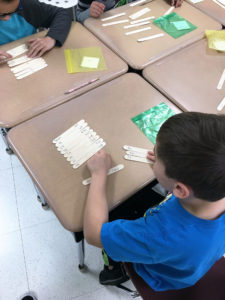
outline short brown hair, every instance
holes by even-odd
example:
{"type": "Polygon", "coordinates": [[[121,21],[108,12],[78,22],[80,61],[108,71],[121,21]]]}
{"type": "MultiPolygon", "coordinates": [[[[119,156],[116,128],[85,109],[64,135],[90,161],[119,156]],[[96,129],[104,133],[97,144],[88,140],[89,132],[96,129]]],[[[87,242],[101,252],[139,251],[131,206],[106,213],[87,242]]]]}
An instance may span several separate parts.
{"type": "Polygon", "coordinates": [[[222,199],[225,195],[225,115],[206,114],[195,112],[185,112],[174,116],[168,119],[161,127],[157,137],[157,156],[164,163],[166,175],[191,187],[195,196],[201,199],[213,202],[222,199]]]}

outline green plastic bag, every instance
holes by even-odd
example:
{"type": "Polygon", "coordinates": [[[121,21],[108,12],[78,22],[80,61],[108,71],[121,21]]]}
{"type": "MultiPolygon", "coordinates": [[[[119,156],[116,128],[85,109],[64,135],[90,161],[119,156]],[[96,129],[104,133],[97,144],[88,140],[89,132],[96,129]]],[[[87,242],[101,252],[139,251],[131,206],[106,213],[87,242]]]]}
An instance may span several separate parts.
{"type": "Polygon", "coordinates": [[[162,124],[169,118],[175,114],[164,102],[163,102],[158,105],[136,116],[131,119],[147,137],[151,142],[155,145],[158,132],[162,124]]]}
{"type": "Polygon", "coordinates": [[[177,38],[186,34],[196,29],[197,27],[177,14],[174,12],[172,13],[158,18],[153,21],[155,25],[156,25],[162,29],[170,35],[175,38],[177,38]]]}

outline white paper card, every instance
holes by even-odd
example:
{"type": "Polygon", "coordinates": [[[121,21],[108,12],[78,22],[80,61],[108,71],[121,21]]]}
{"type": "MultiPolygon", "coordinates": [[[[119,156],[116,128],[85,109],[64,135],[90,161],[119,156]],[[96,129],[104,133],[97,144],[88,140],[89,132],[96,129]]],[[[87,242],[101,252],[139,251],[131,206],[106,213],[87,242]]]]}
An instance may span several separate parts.
{"type": "Polygon", "coordinates": [[[164,14],[164,16],[170,14],[175,8],[175,6],[173,6],[169,8],[164,14]]]}
{"type": "Polygon", "coordinates": [[[146,163],[150,164],[148,163],[154,163],[146,158],[139,157],[126,154],[124,157],[127,161],[128,160],[139,162],[146,163]]]}
{"type": "Polygon", "coordinates": [[[143,42],[144,41],[153,39],[164,36],[164,34],[162,33],[154,35],[153,35],[143,38],[138,39],[137,41],[139,42],[143,42]]]}
{"type": "Polygon", "coordinates": [[[129,22],[129,20],[128,19],[117,21],[116,21],[108,23],[101,24],[103,25],[101,26],[105,26],[103,27],[108,26],[124,23],[129,22]]]}
{"type": "Polygon", "coordinates": [[[130,4],[130,5],[128,6],[133,7],[142,3],[146,2],[146,0],[138,0],[140,1],[136,1],[130,4]]]}
{"type": "Polygon", "coordinates": [[[130,24],[135,24],[149,20],[156,18],[154,17],[156,16],[151,16],[149,17],[143,18],[138,20],[132,21],[131,20],[130,24]]]}
{"type": "Polygon", "coordinates": [[[84,56],[81,63],[81,67],[90,68],[98,68],[99,63],[100,59],[101,58],[95,57],[90,57],[84,56]]]}
{"type": "Polygon", "coordinates": [[[78,1],[79,0],[38,0],[41,2],[54,6],[65,8],[69,8],[74,6],[77,5],[78,1]]]}
{"type": "Polygon", "coordinates": [[[203,1],[204,0],[190,0],[191,2],[195,4],[203,1]]]}
{"type": "Polygon", "coordinates": [[[125,29],[136,27],[146,25],[151,23],[148,21],[144,22],[142,22],[135,24],[129,25],[125,25],[124,28],[125,29]]]}

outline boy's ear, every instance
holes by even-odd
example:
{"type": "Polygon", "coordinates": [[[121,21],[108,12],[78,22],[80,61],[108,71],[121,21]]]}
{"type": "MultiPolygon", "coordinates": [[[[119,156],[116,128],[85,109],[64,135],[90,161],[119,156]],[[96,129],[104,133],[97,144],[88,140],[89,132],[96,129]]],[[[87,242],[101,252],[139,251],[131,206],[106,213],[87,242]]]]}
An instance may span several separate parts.
{"type": "Polygon", "coordinates": [[[191,188],[184,184],[180,182],[176,182],[176,183],[173,189],[173,193],[177,198],[182,199],[189,197],[192,191],[191,192],[191,188]]]}

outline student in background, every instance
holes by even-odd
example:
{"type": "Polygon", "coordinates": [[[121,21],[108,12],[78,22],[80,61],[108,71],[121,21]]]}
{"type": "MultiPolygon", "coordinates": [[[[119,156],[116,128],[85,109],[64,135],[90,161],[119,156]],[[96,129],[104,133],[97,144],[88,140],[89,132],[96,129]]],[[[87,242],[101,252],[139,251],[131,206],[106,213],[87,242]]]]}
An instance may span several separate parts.
{"type": "MultiPolygon", "coordinates": [[[[76,18],[78,22],[83,23],[87,18],[91,17],[95,18],[99,18],[103,13],[104,12],[113,8],[124,5],[131,2],[136,1],[134,0],[100,0],[96,1],[90,0],[78,0],[78,2],[76,10],[76,18]]],[[[177,7],[181,6],[183,0],[171,0],[171,6],[173,6],[177,7]]]]}
{"type": "MultiPolygon", "coordinates": [[[[29,48],[27,55],[30,57],[40,57],[47,51],[51,50],[55,46],[62,46],[69,32],[72,20],[72,16],[69,10],[64,9],[41,3],[37,0],[0,0],[0,45],[2,45],[19,39],[35,33],[38,28],[49,28],[49,29],[45,37],[41,38],[30,39],[28,42],[29,48]]],[[[0,51],[0,61],[11,57],[10,55],[3,51],[0,51]]]]}
{"type": "MultiPolygon", "coordinates": [[[[153,171],[160,184],[168,191],[172,193],[171,198],[154,208],[150,208],[143,217],[133,221],[120,219],[112,222],[108,222],[108,209],[106,193],[107,172],[111,164],[110,155],[101,150],[86,163],[91,173],[91,183],[88,194],[84,215],[84,235],[88,243],[104,249],[108,256],[115,261],[132,262],[135,270],[154,291],[162,291],[185,288],[195,284],[212,266],[218,260],[225,254],[225,241],[224,237],[225,227],[225,115],[218,115],[193,112],[185,112],[171,117],[162,125],[159,131],[154,152],[150,151],[147,157],[154,162],[153,171]]],[[[109,266],[108,273],[113,270],[113,266],[109,266]]],[[[105,284],[110,284],[110,280],[105,280],[105,284]]]]}

